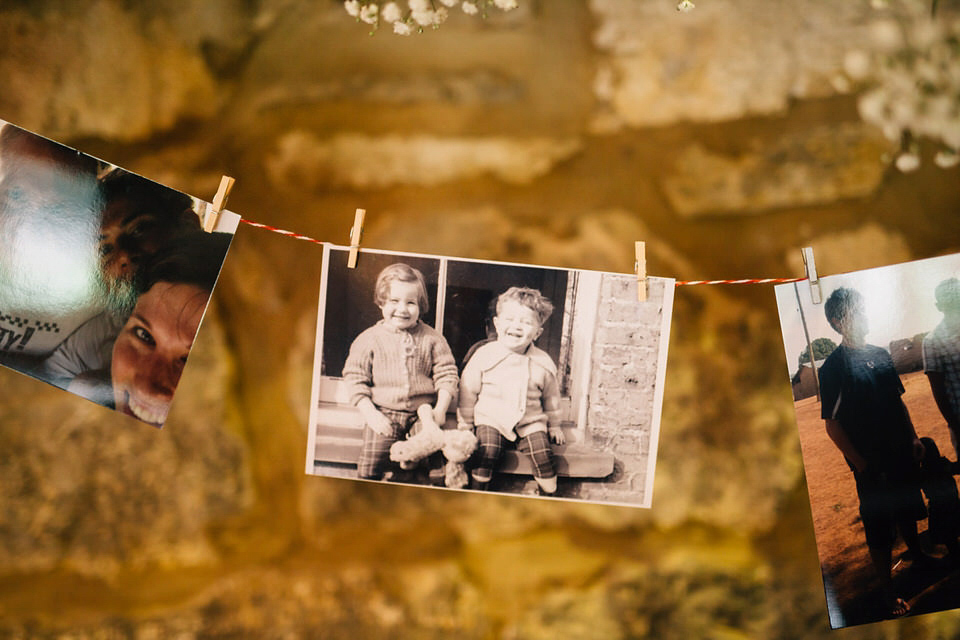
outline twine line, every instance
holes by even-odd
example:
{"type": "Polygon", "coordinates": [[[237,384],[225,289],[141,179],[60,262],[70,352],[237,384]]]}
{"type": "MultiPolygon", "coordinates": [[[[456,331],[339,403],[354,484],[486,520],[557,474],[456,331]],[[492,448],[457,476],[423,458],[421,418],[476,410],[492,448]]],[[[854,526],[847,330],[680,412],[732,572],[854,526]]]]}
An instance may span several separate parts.
{"type": "MultiPolygon", "coordinates": [[[[775,284],[796,282],[806,280],[806,276],[799,278],[765,278],[743,279],[676,281],[674,286],[719,285],[760,284],[775,284]]],[[[240,222],[259,228],[300,240],[311,242],[317,244],[324,244],[323,242],[301,234],[241,218],[240,222]]]]}

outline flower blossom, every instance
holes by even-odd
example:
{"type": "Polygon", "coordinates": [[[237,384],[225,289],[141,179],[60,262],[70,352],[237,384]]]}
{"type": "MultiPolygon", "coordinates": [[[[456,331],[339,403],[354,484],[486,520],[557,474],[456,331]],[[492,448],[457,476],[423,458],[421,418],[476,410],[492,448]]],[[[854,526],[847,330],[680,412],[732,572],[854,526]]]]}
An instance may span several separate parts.
{"type": "Polygon", "coordinates": [[[384,6],[381,12],[381,17],[385,22],[393,23],[402,18],[402,12],[399,6],[394,2],[390,2],[384,6]]]}
{"type": "Polygon", "coordinates": [[[431,8],[429,0],[408,0],[408,4],[412,12],[423,12],[430,11],[431,8]]]}
{"type": "Polygon", "coordinates": [[[464,1],[461,6],[463,12],[468,15],[476,15],[478,12],[478,8],[476,4],[468,1],[464,1]]]}
{"type": "Polygon", "coordinates": [[[920,159],[918,155],[914,153],[903,153],[896,158],[895,163],[897,169],[904,173],[909,173],[920,167],[920,159]]]}
{"type": "Polygon", "coordinates": [[[951,150],[942,150],[937,152],[934,160],[936,165],[941,168],[946,169],[953,167],[960,163],[960,155],[957,151],[951,150]]]}
{"type": "Polygon", "coordinates": [[[517,8],[518,4],[517,4],[516,0],[494,0],[494,4],[500,9],[504,11],[508,11],[517,8]]]}
{"type": "Polygon", "coordinates": [[[435,23],[435,12],[431,10],[422,11],[414,10],[411,15],[414,21],[421,26],[429,26],[435,23]]]}
{"type": "Polygon", "coordinates": [[[360,4],[358,0],[346,0],[344,6],[348,14],[353,17],[358,17],[360,10],[360,4]]]}
{"type": "Polygon", "coordinates": [[[393,23],[393,30],[395,34],[404,35],[411,35],[413,30],[411,26],[405,22],[401,21],[397,21],[393,23]]]}
{"type": "Polygon", "coordinates": [[[360,10],[360,20],[369,24],[374,24],[376,23],[379,10],[379,6],[375,4],[369,4],[364,6],[360,10]]]}

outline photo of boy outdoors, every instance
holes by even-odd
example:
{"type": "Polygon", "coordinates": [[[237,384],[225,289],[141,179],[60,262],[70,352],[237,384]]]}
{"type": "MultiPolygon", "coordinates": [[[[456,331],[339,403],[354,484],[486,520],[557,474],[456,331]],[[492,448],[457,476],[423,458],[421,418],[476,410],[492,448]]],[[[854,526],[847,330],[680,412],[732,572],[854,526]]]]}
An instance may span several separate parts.
{"type": "Polygon", "coordinates": [[[820,278],[824,304],[814,304],[809,281],[775,287],[793,394],[804,465],[831,626],[835,628],[959,607],[960,567],[956,559],[958,510],[957,460],[940,455],[953,436],[946,372],[960,347],[955,339],[951,287],[952,275],[960,271],[960,256],[954,255],[820,278]]]}
{"type": "Polygon", "coordinates": [[[363,249],[355,269],[346,267],[348,249],[325,244],[321,278],[310,424],[305,469],[308,474],[476,491],[650,507],[673,293],[672,280],[651,277],[646,302],[638,302],[635,276],[363,249]]]}

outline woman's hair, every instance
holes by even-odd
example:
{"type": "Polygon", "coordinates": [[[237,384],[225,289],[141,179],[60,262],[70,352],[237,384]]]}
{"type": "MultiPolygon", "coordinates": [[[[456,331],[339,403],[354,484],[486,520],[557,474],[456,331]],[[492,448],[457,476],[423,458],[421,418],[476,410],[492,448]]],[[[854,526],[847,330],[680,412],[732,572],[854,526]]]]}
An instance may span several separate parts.
{"type": "Polygon", "coordinates": [[[179,231],[178,227],[183,227],[183,231],[200,230],[199,218],[193,211],[194,202],[190,196],[122,169],[115,169],[100,179],[101,195],[106,206],[116,200],[124,200],[128,202],[130,211],[148,215],[163,221],[174,231],[179,231]]]}
{"type": "Polygon", "coordinates": [[[376,281],[374,299],[375,303],[379,308],[383,305],[387,297],[391,282],[398,281],[416,284],[418,291],[418,304],[420,313],[425,315],[429,310],[429,304],[424,277],[420,271],[404,263],[394,263],[384,268],[379,274],[376,281]]]}
{"type": "Polygon", "coordinates": [[[141,293],[148,291],[153,285],[159,282],[193,285],[208,291],[212,291],[232,238],[232,234],[216,232],[210,233],[200,231],[179,237],[165,249],[160,252],[146,267],[138,288],[141,293]]]}
{"type": "Polygon", "coordinates": [[[502,304],[508,301],[514,301],[532,310],[536,313],[541,325],[547,320],[552,313],[554,307],[550,300],[544,296],[539,290],[525,287],[517,287],[515,286],[508,289],[497,298],[497,314],[499,314],[501,309],[502,304]]]}

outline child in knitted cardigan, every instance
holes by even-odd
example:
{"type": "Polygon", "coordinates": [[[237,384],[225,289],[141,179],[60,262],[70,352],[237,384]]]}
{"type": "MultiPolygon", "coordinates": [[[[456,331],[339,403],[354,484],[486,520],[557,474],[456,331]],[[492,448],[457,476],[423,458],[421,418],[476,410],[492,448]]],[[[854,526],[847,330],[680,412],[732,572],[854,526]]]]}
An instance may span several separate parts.
{"type": "Polygon", "coordinates": [[[420,271],[401,262],[383,268],[376,281],[374,300],[382,314],[382,319],[361,333],[353,342],[343,369],[343,376],[348,386],[350,403],[358,407],[365,421],[362,450],[358,463],[359,478],[381,480],[389,463],[390,446],[407,435],[417,421],[417,408],[423,404],[431,404],[436,423],[443,425],[450,404],[458,389],[457,367],[448,343],[441,334],[420,320],[429,307],[424,278],[420,271]]]}
{"type": "Polygon", "coordinates": [[[553,495],[557,492],[557,475],[550,441],[563,445],[565,437],[560,425],[560,395],[556,366],[548,354],[533,344],[543,331],[543,325],[554,309],[552,303],[536,289],[512,287],[499,296],[493,321],[497,334],[496,340],[486,343],[476,350],[462,372],[458,410],[459,428],[475,430],[478,441],[478,461],[471,473],[473,489],[486,490],[506,448],[515,446],[531,460],[535,480],[542,494],[553,495]]]}

